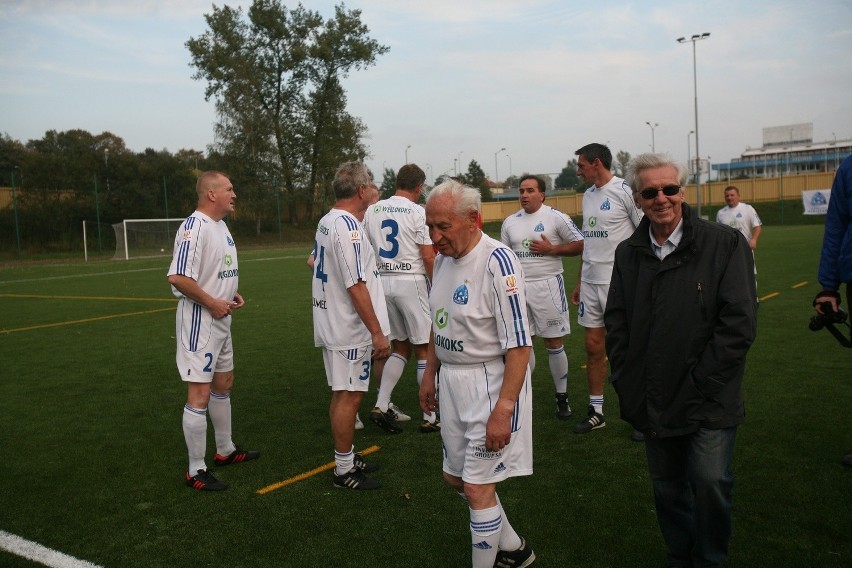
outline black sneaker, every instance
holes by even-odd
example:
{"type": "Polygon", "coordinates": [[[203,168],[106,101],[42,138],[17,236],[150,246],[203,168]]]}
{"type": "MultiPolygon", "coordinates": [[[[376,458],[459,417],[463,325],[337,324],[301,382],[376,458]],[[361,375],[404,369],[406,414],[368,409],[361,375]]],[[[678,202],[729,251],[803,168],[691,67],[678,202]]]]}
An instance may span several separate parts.
{"type": "Polygon", "coordinates": [[[596,413],[593,406],[589,405],[588,417],[574,427],[573,432],[579,434],[584,434],[590,432],[595,429],[601,428],[606,426],[603,414],[596,413]]]}
{"type": "Polygon", "coordinates": [[[260,451],[245,450],[237,447],[230,455],[224,456],[217,453],[214,457],[214,463],[220,466],[256,460],[260,457],[260,451]]]}
{"type": "Polygon", "coordinates": [[[555,397],[556,399],[557,410],[556,415],[559,420],[568,420],[572,416],[572,412],[568,403],[566,393],[556,393],[555,397]]]}
{"type": "Polygon", "coordinates": [[[422,433],[427,433],[440,432],[441,427],[440,422],[437,418],[433,423],[428,420],[423,419],[419,427],[419,431],[422,433]]]}
{"type": "Polygon", "coordinates": [[[338,476],[333,472],[333,483],[335,487],[342,488],[347,488],[357,490],[369,490],[381,488],[381,483],[376,480],[366,477],[363,472],[354,466],[350,471],[343,475],[338,476]]]}
{"type": "Polygon", "coordinates": [[[215,478],[211,473],[206,470],[198,470],[197,474],[191,477],[187,471],[186,476],[186,485],[197,490],[208,491],[222,491],[228,488],[228,484],[215,478]]]}
{"type": "Polygon", "coordinates": [[[382,412],[378,407],[374,407],[370,414],[370,420],[381,428],[390,433],[395,434],[401,433],[403,430],[392,414],[389,412],[382,412]]]}
{"type": "Polygon", "coordinates": [[[363,457],[359,453],[355,453],[353,463],[354,467],[362,472],[367,473],[371,473],[379,470],[381,465],[374,463],[368,463],[364,461],[363,457]]]}
{"type": "Polygon", "coordinates": [[[514,551],[506,551],[500,550],[495,558],[494,568],[524,568],[532,565],[535,560],[535,555],[532,549],[528,546],[522,537],[521,547],[514,551]]]}

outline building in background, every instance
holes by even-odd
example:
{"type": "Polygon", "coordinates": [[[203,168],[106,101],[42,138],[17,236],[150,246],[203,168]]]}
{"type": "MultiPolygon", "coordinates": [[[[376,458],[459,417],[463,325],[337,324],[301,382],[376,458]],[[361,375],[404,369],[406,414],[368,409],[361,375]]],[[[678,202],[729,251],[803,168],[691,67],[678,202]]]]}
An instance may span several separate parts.
{"type": "Polygon", "coordinates": [[[763,144],[760,148],[748,149],[729,163],[715,163],[710,167],[717,172],[716,179],[730,179],[764,177],[775,177],[781,175],[801,174],[833,171],[846,156],[852,154],[852,138],[838,139],[834,135],[832,140],[813,142],[813,123],[803,123],[783,126],[769,127],[763,129],[763,144]]]}

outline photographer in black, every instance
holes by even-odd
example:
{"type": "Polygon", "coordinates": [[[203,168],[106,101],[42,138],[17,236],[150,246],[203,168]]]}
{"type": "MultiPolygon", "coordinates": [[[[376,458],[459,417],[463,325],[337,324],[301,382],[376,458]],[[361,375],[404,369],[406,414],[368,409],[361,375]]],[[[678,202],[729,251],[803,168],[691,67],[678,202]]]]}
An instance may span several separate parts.
{"type": "MultiPolygon", "coordinates": [[[[850,301],[850,283],[852,283],[852,211],[852,155],[844,159],[836,173],[832,187],[826,221],[818,275],[818,279],[823,288],[817,295],[813,304],[819,315],[812,319],[812,324],[823,325],[827,323],[830,331],[834,329],[834,324],[839,323],[841,298],[839,291],[842,283],[846,284],[847,306],[850,301]]],[[[847,453],[841,462],[848,467],[852,467],[852,453],[847,453]]]]}

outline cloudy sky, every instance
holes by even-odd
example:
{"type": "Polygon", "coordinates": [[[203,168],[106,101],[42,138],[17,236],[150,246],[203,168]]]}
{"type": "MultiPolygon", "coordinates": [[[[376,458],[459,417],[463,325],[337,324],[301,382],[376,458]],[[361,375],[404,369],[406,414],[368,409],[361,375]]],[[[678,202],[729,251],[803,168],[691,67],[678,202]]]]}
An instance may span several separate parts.
{"type": "MultiPolygon", "coordinates": [[[[370,166],[378,173],[383,166],[397,168],[406,160],[420,164],[433,178],[475,158],[489,175],[559,172],[578,147],[595,140],[634,154],[651,150],[652,130],[655,149],[686,161],[688,139],[694,155],[693,43],[677,44],[676,38],[710,31],[710,38],[696,43],[700,153],[715,163],[729,160],[748,148],[762,145],[762,128],[812,122],[816,141],[852,138],[852,0],[623,1],[525,0],[349,0],[345,6],[360,9],[373,38],[391,49],[373,67],[346,78],[350,113],[362,118],[369,128],[370,166]]],[[[213,104],[204,101],[205,83],[193,80],[185,42],[206,32],[203,15],[211,11],[211,2],[199,0],[0,0],[0,131],[21,142],[41,138],[47,130],[84,129],[96,135],[107,130],[123,138],[130,149],[204,149],[212,142],[213,104]]],[[[334,1],[305,0],[301,3],[328,18],[333,12],[334,1]]],[[[220,0],[216,5],[249,6],[250,1],[220,0]]]]}

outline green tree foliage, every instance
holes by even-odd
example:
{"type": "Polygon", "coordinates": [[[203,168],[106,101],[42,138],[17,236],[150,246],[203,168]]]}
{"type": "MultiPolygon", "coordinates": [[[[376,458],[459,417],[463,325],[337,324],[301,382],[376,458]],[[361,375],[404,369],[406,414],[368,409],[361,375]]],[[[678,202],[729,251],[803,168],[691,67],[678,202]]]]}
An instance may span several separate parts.
{"type": "Polygon", "coordinates": [[[576,159],[570,159],[554,182],[556,189],[567,189],[582,190],[584,184],[577,174],[577,168],[578,164],[576,159]]]}
{"type": "Polygon", "coordinates": [[[615,175],[619,177],[624,178],[627,170],[627,167],[631,159],[631,153],[624,151],[619,151],[616,155],[614,166],[614,171],[615,175]]]}
{"type": "Polygon", "coordinates": [[[479,189],[482,197],[482,201],[491,201],[493,198],[486,174],[480,166],[474,159],[469,164],[468,169],[464,177],[465,183],[471,186],[479,189]]]}
{"type": "Polygon", "coordinates": [[[380,199],[386,199],[394,195],[396,188],[396,172],[391,168],[384,168],[383,177],[380,187],[380,199]]]}
{"type": "Polygon", "coordinates": [[[389,49],[369,37],[367,27],[360,21],[361,10],[347,10],[343,4],[336,6],[334,16],[327,20],[300,4],[291,11],[278,0],[254,0],[245,15],[241,8],[214,7],[205,17],[209,29],[203,34],[186,42],[196,71],[192,78],[207,81],[206,100],[215,99],[219,121],[217,125],[218,151],[241,160],[241,177],[252,182],[243,191],[249,208],[260,218],[263,213],[260,207],[270,192],[280,190],[290,210],[290,218],[295,224],[299,216],[297,203],[305,204],[305,217],[311,220],[324,211],[330,197],[330,186],[335,169],[342,161],[365,158],[367,149],[361,142],[366,133],[366,125],[346,111],[346,95],[340,81],[352,71],[367,68],[389,49]]]}

